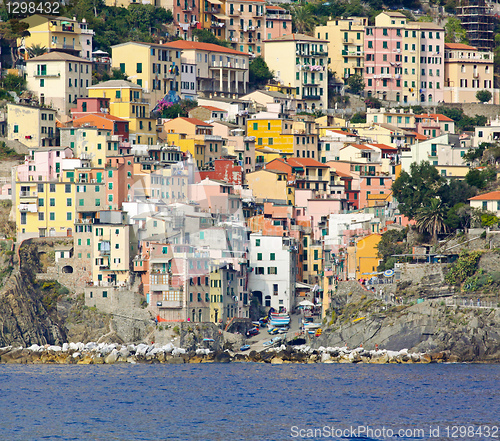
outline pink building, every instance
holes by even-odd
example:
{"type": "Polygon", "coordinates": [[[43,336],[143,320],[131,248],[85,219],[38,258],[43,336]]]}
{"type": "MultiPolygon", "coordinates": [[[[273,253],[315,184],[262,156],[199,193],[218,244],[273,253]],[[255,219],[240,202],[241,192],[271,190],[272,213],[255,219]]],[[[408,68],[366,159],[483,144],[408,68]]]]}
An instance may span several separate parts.
{"type": "MultiPolygon", "coordinates": [[[[17,181],[43,181],[57,179],[63,168],[61,163],[65,159],[73,159],[73,153],[71,149],[67,147],[50,147],[48,148],[38,148],[35,150],[30,150],[29,154],[25,158],[25,162],[17,167],[17,181]]],[[[78,161],[78,167],[80,161],[78,161]]]]}
{"type": "Polygon", "coordinates": [[[94,113],[109,113],[109,103],[110,99],[103,97],[98,98],[96,97],[83,97],[81,98],[77,98],[77,107],[70,110],[71,114],[74,119],[78,118],[94,113]]]}
{"type": "Polygon", "coordinates": [[[189,186],[189,199],[200,204],[200,208],[207,209],[212,213],[227,215],[232,215],[242,208],[239,196],[234,194],[234,190],[232,185],[221,181],[205,178],[203,181],[189,186]]]}
{"type": "Polygon", "coordinates": [[[380,27],[366,27],[364,44],[365,58],[365,90],[368,96],[373,96],[380,99],[387,100],[400,101],[402,96],[402,51],[403,39],[402,37],[404,30],[400,28],[380,27]]]}
{"type": "Polygon", "coordinates": [[[360,178],[360,195],[359,208],[363,208],[368,207],[368,195],[373,194],[388,194],[391,192],[391,188],[393,181],[391,176],[373,176],[361,175],[360,178]]]}
{"type": "Polygon", "coordinates": [[[278,6],[272,5],[268,5],[266,8],[266,39],[272,39],[291,34],[292,32],[292,18],[290,13],[285,9],[278,6]]]}
{"type": "Polygon", "coordinates": [[[111,210],[120,210],[122,207],[122,203],[129,200],[129,194],[134,184],[134,176],[133,172],[134,156],[121,156],[109,157],[107,158],[108,164],[105,171],[106,189],[106,200],[105,205],[111,210]]]}
{"type": "Polygon", "coordinates": [[[178,0],[172,3],[172,11],[174,19],[173,24],[176,29],[176,36],[180,37],[184,40],[192,41],[192,30],[197,28],[200,20],[200,7],[199,9],[200,2],[197,0],[178,0]]]}

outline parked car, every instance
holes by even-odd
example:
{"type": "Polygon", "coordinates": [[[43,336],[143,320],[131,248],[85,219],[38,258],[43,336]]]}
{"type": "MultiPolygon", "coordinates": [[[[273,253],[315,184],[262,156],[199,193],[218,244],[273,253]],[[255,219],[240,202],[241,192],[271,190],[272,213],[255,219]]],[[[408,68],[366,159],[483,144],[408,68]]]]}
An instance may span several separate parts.
{"type": "Polygon", "coordinates": [[[246,335],[247,337],[251,337],[256,335],[259,334],[259,329],[254,327],[247,331],[246,335]]]}

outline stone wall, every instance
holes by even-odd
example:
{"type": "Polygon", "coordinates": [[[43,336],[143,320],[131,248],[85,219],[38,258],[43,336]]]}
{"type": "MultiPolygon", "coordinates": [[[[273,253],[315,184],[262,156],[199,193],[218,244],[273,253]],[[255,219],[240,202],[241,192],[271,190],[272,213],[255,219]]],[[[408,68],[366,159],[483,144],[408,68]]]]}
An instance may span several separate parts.
{"type": "Polygon", "coordinates": [[[400,277],[399,282],[404,282],[408,281],[414,284],[418,284],[423,283],[428,284],[432,282],[438,284],[444,282],[444,275],[443,270],[447,264],[435,263],[421,263],[417,264],[407,263],[400,263],[399,266],[400,277]]]}
{"type": "Polygon", "coordinates": [[[91,280],[90,269],[86,266],[85,261],[72,257],[74,258],[59,259],[55,266],[47,268],[47,273],[37,273],[37,280],[56,280],[60,283],[68,288],[72,292],[79,294],[83,294],[85,288],[91,280]],[[67,272],[68,267],[71,267],[72,271],[71,273],[67,272]]]}

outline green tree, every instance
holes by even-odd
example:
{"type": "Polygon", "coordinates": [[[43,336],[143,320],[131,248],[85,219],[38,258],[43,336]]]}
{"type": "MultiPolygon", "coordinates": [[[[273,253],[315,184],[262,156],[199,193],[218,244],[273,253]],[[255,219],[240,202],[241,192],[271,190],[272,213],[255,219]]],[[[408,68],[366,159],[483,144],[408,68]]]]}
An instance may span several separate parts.
{"type": "Polygon", "coordinates": [[[2,86],[5,90],[10,91],[20,92],[26,89],[26,81],[24,77],[13,74],[8,74],[1,80],[2,86]]]}
{"type": "Polygon", "coordinates": [[[466,31],[463,27],[460,20],[455,17],[449,17],[445,26],[445,42],[452,43],[462,43],[467,44],[469,43],[466,31]]]}
{"type": "Polygon", "coordinates": [[[403,254],[405,248],[402,242],[405,238],[405,231],[401,230],[388,230],[386,233],[382,234],[381,239],[377,245],[378,256],[383,259],[378,268],[379,271],[382,271],[386,269],[391,269],[394,265],[394,259],[390,262],[392,255],[397,254],[403,254]]]}
{"type": "Polygon", "coordinates": [[[490,91],[486,90],[481,90],[476,93],[476,98],[479,102],[484,103],[486,103],[490,101],[492,97],[492,95],[490,91]]]}
{"type": "Polygon", "coordinates": [[[479,189],[484,189],[486,186],[486,181],[484,175],[482,175],[481,171],[477,169],[470,169],[466,175],[465,180],[470,186],[475,187],[479,189]]]}
{"type": "Polygon", "coordinates": [[[366,123],[366,113],[358,113],[360,112],[356,113],[351,117],[350,122],[355,124],[360,123],[366,123]]]}
{"type": "Polygon", "coordinates": [[[27,50],[31,59],[32,58],[45,54],[47,52],[47,48],[46,47],[39,44],[35,44],[35,45],[30,46],[27,50]]]}
{"type": "Polygon", "coordinates": [[[446,217],[446,207],[444,207],[439,199],[432,198],[429,205],[422,207],[418,209],[415,218],[417,227],[420,232],[426,232],[432,235],[433,242],[436,243],[438,234],[448,231],[448,227],[445,221],[446,217]]]}
{"type": "Polygon", "coordinates": [[[196,37],[197,41],[207,43],[215,44],[221,46],[230,48],[231,47],[230,43],[224,40],[221,40],[216,37],[213,33],[206,29],[193,29],[192,33],[194,37],[196,37]]]}
{"type": "Polygon", "coordinates": [[[429,205],[431,200],[435,199],[445,179],[441,177],[435,167],[428,162],[424,161],[420,163],[412,163],[410,167],[410,174],[403,170],[399,177],[394,182],[392,186],[393,195],[399,203],[399,211],[411,219],[415,217],[418,209],[429,205]]]}
{"type": "Polygon", "coordinates": [[[299,5],[295,6],[291,9],[292,17],[292,23],[294,31],[298,33],[305,34],[311,34],[314,30],[316,23],[315,15],[311,11],[311,5],[306,4],[304,5],[299,5]]]}
{"type": "Polygon", "coordinates": [[[371,96],[367,98],[366,98],[364,102],[368,108],[372,108],[379,109],[382,107],[382,103],[378,98],[371,96]]]}
{"type": "Polygon", "coordinates": [[[468,199],[476,195],[478,190],[473,187],[469,185],[466,181],[459,179],[452,179],[446,183],[445,181],[438,191],[438,196],[441,200],[443,204],[449,207],[452,207],[460,203],[464,203],[468,201],[468,199]]]}
{"type": "Polygon", "coordinates": [[[357,94],[363,90],[365,86],[364,80],[362,76],[357,74],[353,75],[351,75],[347,80],[347,84],[351,93],[357,94]]]}
{"type": "Polygon", "coordinates": [[[259,56],[250,61],[249,68],[249,83],[251,87],[257,87],[261,85],[265,84],[274,77],[273,72],[269,70],[267,64],[262,56],[259,56]]]}
{"type": "Polygon", "coordinates": [[[18,19],[11,19],[7,21],[0,23],[0,38],[4,39],[8,44],[10,48],[10,53],[11,57],[12,67],[15,67],[16,63],[19,58],[17,48],[17,40],[23,37],[31,35],[28,30],[29,25],[27,23],[23,22],[18,19]]]}

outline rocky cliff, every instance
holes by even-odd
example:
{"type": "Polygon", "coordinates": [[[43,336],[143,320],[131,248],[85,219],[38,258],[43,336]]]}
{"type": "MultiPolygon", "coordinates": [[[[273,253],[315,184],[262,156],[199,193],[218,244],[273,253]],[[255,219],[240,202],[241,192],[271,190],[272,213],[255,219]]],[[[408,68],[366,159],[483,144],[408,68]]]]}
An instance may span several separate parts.
{"type": "Polygon", "coordinates": [[[421,303],[405,305],[390,305],[378,299],[372,294],[366,291],[356,282],[345,282],[340,284],[336,298],[335,313],[323,330],[323,334],[314,340],[314,347],[342,346],[357,347],[361,345],[367,349],[374,349],[376,344],[380,349],[399,350],[406,348],[411,352],[428,352],[449,351],[463,361],[500,361],[500,308],[483,308],[456,306],[447,306],[443,300],[426,300],[421,303]]]}
{"type": "Polygon", "coordinates": [[[20,267],[12,273],[6,281],[0,293],[0,347],[9,345],[22,346],[53,344],[61,344],[67,340],[64,328],[59,322],[56,315],[50,311],[50,306],[45,302],[40,288],[36,283],[35,275],[39,265],[37,247],[29,244],[22,247],[20,254],[20,267]]]}

